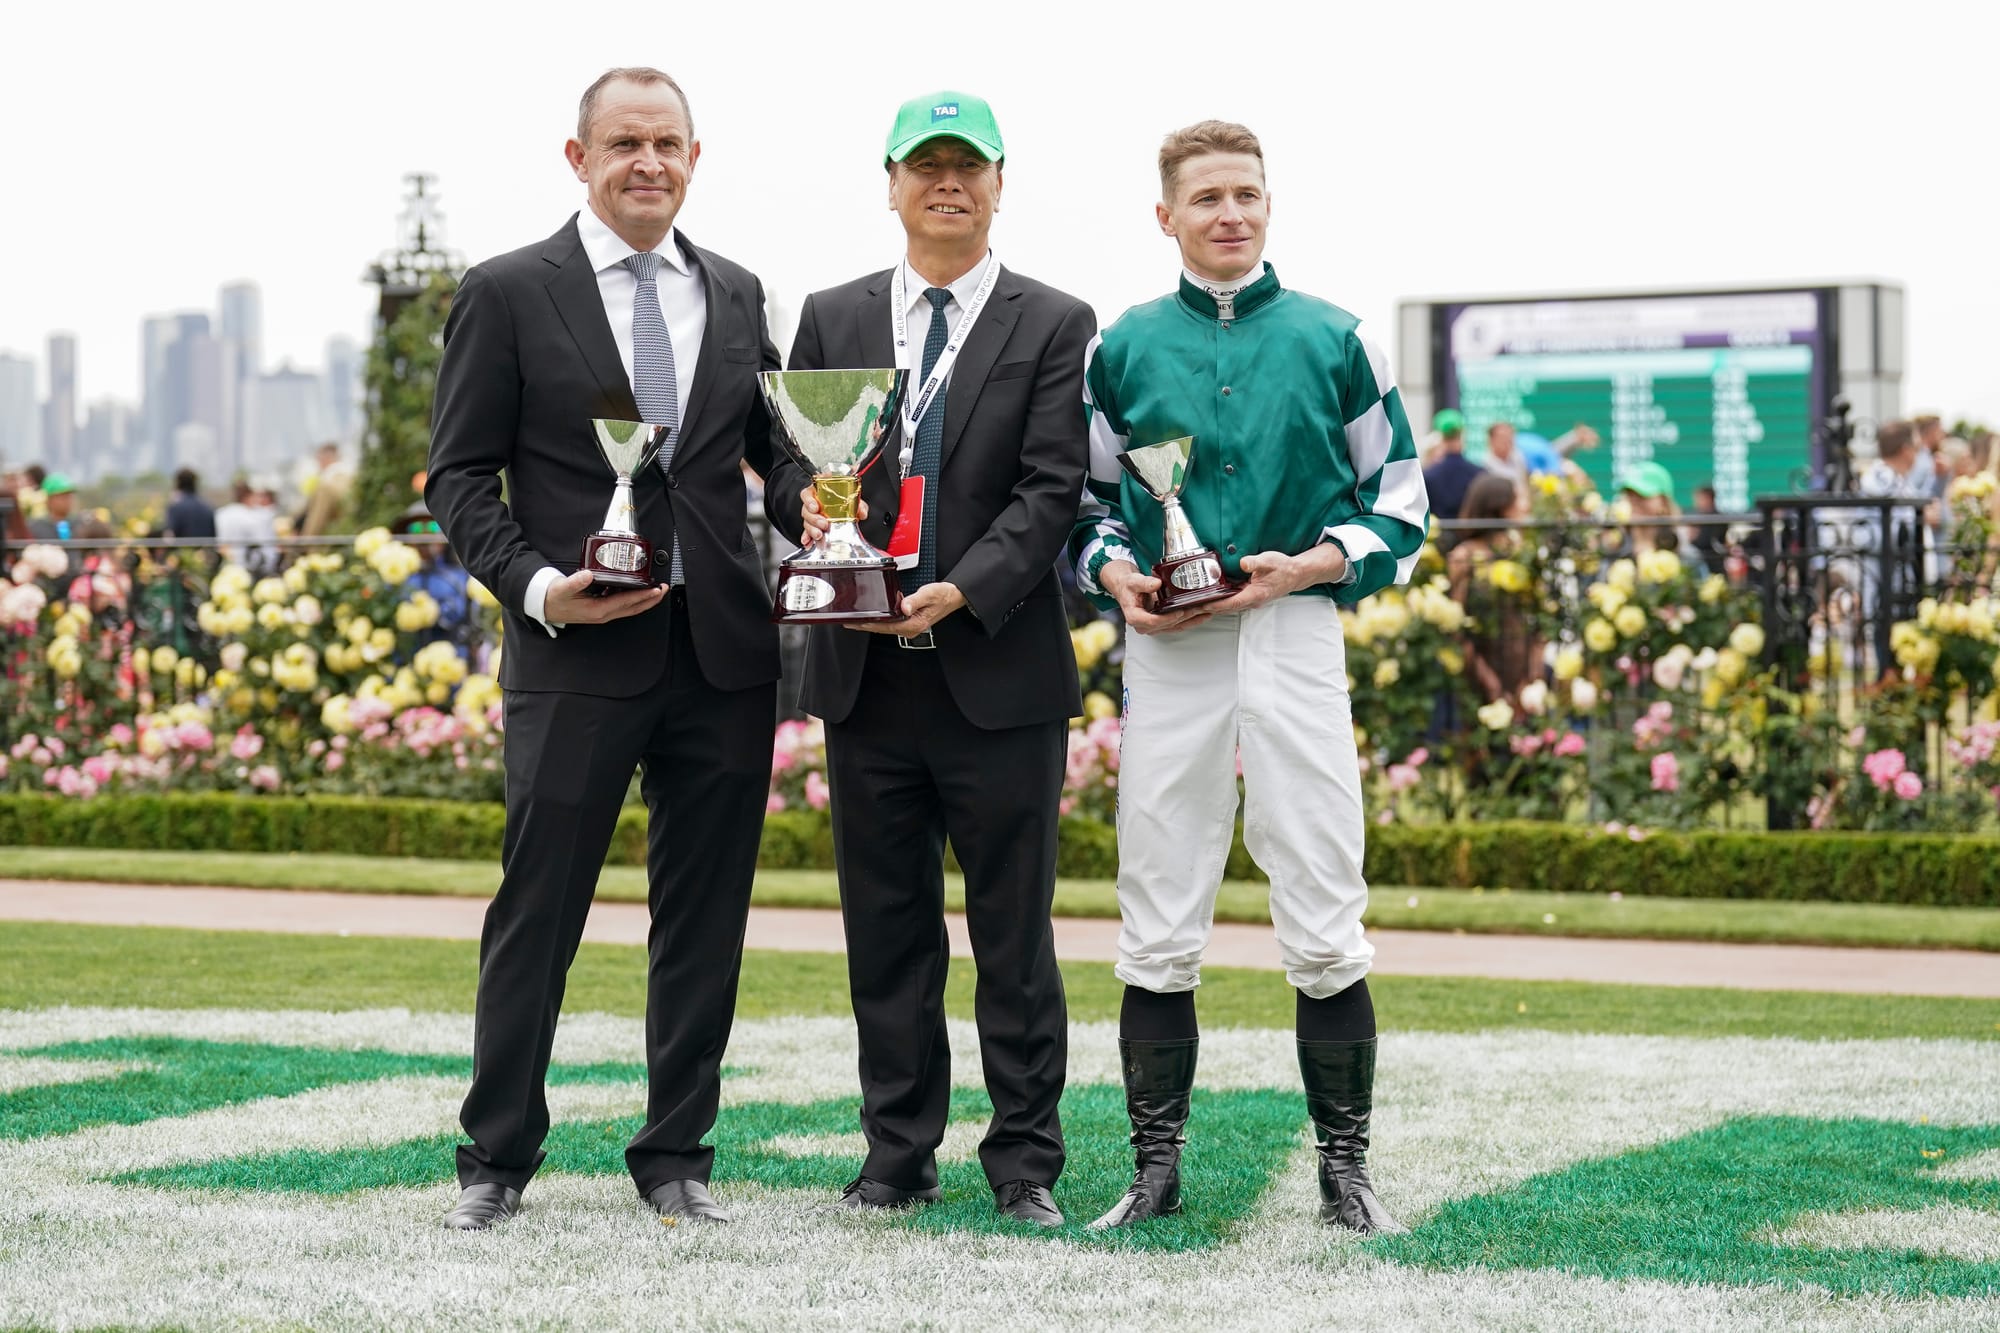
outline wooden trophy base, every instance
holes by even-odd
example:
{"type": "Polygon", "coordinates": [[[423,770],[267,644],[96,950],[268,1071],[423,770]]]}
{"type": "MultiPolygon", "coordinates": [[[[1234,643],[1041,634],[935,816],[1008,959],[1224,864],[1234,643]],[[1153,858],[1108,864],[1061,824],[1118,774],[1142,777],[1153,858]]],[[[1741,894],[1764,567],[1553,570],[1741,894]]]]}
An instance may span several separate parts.
{"type": "Polygon", "coordinates": [[[835,564],[796,557],[782,562],[771,621],[781,624],[839,624],[901,619],[903,600],[894,560],[886,558],[878,565],[835,564]]]}
{"type": "Polygon", "coordinates": [[[589,571],[599,594],[655,587],[658,581],[652,543],[635,534],[600,531],[586,538],[580,566],[589,571]]]}
{"type": "Polygon", "coordinates": [[[1229,596],[1240,586],[1224,576],[1219,559],[1213,551],[1203,549],[1163,560],[1153,567],[1152,574],[1161,584],[1154,594],[1154,612],[1159,613],[1184,610],[1229,596]]]}

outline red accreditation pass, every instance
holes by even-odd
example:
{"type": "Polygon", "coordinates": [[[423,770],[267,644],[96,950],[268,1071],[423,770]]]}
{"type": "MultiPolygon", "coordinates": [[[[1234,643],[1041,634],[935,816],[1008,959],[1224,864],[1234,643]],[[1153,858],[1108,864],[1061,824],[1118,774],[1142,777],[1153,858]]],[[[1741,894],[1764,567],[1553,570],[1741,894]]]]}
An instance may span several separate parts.
{"type": "Polygon", "coordinates": [[[902,480],[898,511],[887,552],[894,558],[899,571],[916,568],[919,556],[923,512],[925,480],[922,476],[909,476],[902,480]]]}

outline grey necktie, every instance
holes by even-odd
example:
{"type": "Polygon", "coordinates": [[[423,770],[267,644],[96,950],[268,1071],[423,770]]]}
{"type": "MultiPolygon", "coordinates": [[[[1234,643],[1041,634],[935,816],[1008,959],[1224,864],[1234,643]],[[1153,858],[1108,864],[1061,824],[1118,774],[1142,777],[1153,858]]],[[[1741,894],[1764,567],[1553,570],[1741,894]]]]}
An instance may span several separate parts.
{"type": "MultiPolygon", "coordinates": [[[[680,411],[673,344],[661,309],[656,280],[663,258],[656,252],[630,254],[622,262],[637,278],[632,327],[632,372],[634,400],[645,423],[670,427],[668,442],[659,455],[658,464],[663,473],[669,472],[679,433],[680,411]]],[[[685,583],[677,515],[671,555],[670,581],[673,586],[685,583]]]]}

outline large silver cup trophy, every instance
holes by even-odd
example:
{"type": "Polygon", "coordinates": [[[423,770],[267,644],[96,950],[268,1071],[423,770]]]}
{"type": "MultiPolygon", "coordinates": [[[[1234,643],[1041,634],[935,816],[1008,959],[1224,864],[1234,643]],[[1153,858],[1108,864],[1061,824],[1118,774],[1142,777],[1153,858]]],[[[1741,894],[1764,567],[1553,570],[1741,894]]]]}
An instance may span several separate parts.
{"type": "Polygon", "coordinates": [[[838,623],[898,619],[902,614],[902,599],[894,558],[873,546],[860,531],[856,520],[862,471],[879,456],[892,436],[907,383],[907,372],[894,369],[796,370],[760,372],[760,385],[783,446],[802,467],[812,473],[815,498],[832,525],[815,543],[781,562],[772,620],[782,623],[838,623]]]}
{"type": "Polygon", "coordinates": [[[672,435],[668,427],[639,422],[593,418],[593,436],[599,451],[616,476],[613,493],[601,530],[586,537],[581,562],[601,592],[651,588],[659,582],[652,543],[638,533],[634,523],[633,477],[654,463],[672,435]]]}
{"type": "Polygon", "coordinates": [[[1187,436],[1125,451],[1118,458],[1123,467],[1162,507],[1162,557],[1151,572],[1161,583],[1154,595],[1155,611],[1182,610],[1231,595],[1238,585],[1225,577],[1217,554],[1197,537],[1179,500],[1188,479],[1195,437],[1187,436]]]}

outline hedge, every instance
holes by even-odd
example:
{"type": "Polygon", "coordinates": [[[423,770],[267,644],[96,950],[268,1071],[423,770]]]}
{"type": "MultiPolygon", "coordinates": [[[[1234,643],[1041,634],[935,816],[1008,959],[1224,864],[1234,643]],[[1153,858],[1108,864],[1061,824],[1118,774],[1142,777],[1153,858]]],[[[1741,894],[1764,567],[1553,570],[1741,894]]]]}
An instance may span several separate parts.
{"type": "MultiPolygon", "coordinates": [[[[1440,826],[1375,826],[1368,833],[1367,876],[1377,884],[1722,898],[1991,907],[2000,904],[2000,838],[1912,834],[1715,832],[1649,834],[1642,839],[1552,823],[1479,824],[1440,826]]],[[[0,794],[0,845],[401,855],[453,859],[498,859],[504,818],[499,805],[329,796],[294,798],[219,795],[101,796],[85,800],[35,794],[0,794]]],[[[787,811],[767,816],[759,863],[769,869],[831,868],[833,861],[830,821],[824,812],[787,811]]],[[[1058,870],[1064,877],[1110,879],[1117,871],[1115,833],[1094,820],[1070,816],[1061,825],[1058,870]]],[[[645,813],[623,810],[607,861],[614,864],[644,864],[645,813]]],[[[1238,838],[1225,872],[1233,879],[1263,879],[1238,838]]]]}

